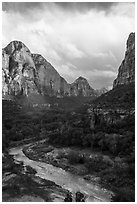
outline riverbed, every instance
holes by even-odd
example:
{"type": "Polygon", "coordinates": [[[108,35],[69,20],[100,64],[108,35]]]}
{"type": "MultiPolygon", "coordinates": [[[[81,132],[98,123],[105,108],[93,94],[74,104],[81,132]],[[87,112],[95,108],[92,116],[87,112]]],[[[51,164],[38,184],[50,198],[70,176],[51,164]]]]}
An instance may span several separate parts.
{"type": "Polygon", "coordinates": [[[73,174],[62,169],[58,167],[53,166],[53,165],[42,162],[30,160],[28,157],[26,157],[22,150],[23,150],[24,146],[19,146],[21,147],[17,147],[10,149],[9,154],[12,155],[13,155],[15,162],[22,161],[24,166],[30,166],[37,171],[36,176],[37,176],[43,179],[49,180],[54,182],[58,185],[65,189],[70,190],[68,191],[72,192],[73,197],[75,197],[75,194],[78,190],[86,195],[86,202],[107,202],[111,201],[110,194],[110,192],[106,190],[101,188],[100,186],[85,180],[80,176],[73,174]]]}

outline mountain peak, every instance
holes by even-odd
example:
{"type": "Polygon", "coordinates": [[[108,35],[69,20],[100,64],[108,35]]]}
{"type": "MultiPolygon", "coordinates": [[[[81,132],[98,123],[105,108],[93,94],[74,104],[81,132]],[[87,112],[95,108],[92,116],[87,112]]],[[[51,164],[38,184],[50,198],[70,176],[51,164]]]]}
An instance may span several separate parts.
{"type": "Polygon", "coordinates": [[[81,76],[80,76],[73,82],[76,83],[80,83],[89,84],[86,78],[85,78],[81,76]]]}
{"type": "Polygon", "coordinates": [[[14,40],[15,41],[11,41],[4,49],[6,52],[6,53],[10,55],[11,54],[15,51],[19,51],[23,49],[27,52],[31,52],[30,51],[26,45],[20,41],[14,40]]]}
{"type": "Polygon", "coordinates": [[[68,84],[66,80],[62,77],[59,74],[55,68],[40,54],[32,54],[25,44],[20,41],[15,40],[9,43],[2,51],[2,57],[3,62],[2,67],[3,73],[3,96],[7,95],[11,95],[15,96],[19,94],[26,96],[28,96],[31,94],[39,94],[53,96],[80,96],[78,95],[85,96],[95,96],[94,89],[90,87],[88,81],[84,77],[80,76],[76,79],[74,83],[68,84]]]}
{"type": "Polygon", "coordinates": [[[121,64],[119,68],[117,77],[114,81],[113,84],[113,88],[117,86],[117,85],[128,84],[132,82],[135,82],[135,33],[130,33],[130,34],[127,41],[127,48],[125,53],[125,57],[121,64]]]}
{"type": "Polygon", "coordinates": [[[133,49],[135,46],[135,33],[131,32],[133,33],[130,33],[127,41],[127,50],[133,49]]]}
{"type": "Polygon", "coordinates": [[[80,81],[87,81],[87,79],[81,76],[80,76],[75,80],[80,81]]]}
{"type": "Polygon", "coordinates": [[[85,78],[81,76],[77,78],[71,85],[71,94],[75,96],[81,95],[86,96],[91,96],[95,95],[94,90],[89,84],[86,78],[85,78]]]}

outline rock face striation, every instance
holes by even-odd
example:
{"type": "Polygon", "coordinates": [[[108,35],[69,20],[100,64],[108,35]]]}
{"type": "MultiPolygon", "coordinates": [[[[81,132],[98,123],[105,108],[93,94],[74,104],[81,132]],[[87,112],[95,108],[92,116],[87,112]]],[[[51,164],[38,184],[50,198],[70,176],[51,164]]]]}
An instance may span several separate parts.
{"type": "Polygon", "coordinates": [[[36,80],[36,68],[33,59],[32,59],[30,51],[22,42],[18,41],[13,41],[6,47],[2,50],[2,72],[3,80],[2,78],[3,84],[3,95],[7,95],[5,94],[12,95],[16,95],[20,94],[27,95],[30,93],[37,93],[36,83],[35,78],[36,80]]]}
{"type": "Polygon", "coordinates": [[[38,84],[40,89],[40,93],[41,93],[45,95],[50,95],[62,96],[69,95],[69,84],[64,80],[66,79],[62,78],[52,65],[48,62],[45,58],[38,54],[32,54],[32,56],[34,63],[36,67],[37,72],[38,84]]]}
{"type": "Polygon", "coordinates": [[[113,84],[113,88],[114,88],[119,85],[126,84],[128,84],[132,82],[135,82],[135,33],[130,33],[130,34],[127,41],[127,48],[125,53],[125,57],[120,66],[118,71],[118,75],[116,79],[114,80],[113,84]]]}
{"type": "Polygon", "coordinates": [[[30,94],[38,94],[52,96],[77,96],[81,95],[86,97],[87,96],[91,96],[95,95],[95,91],[90,86],[86,79],[80,76],[73,84],[68,84],[64,78],[60,76],[58,72],[55,69],[44,57],[39,54],[32,54],[28,48],[20,41],[13,41],[7,45],[2,51],[2,77],[3,87],[2,91],[3,93],[3,97],[6,95],[10,95],[14,96],[21,95],[27,96],[30,94]]]}

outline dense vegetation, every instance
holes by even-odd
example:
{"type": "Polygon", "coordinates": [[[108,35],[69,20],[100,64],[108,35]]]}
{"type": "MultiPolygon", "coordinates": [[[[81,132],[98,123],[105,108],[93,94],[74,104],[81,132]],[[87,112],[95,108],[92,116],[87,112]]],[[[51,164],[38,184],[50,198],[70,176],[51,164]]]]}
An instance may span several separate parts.
{"type": "Polygon", "coordinates": [[[59,107],[45,108],[22,107],[17,102],[9,101],[3,101],[3,151],[14,141],[18,141],[33,138],[38,140],[42,138],[47,138],[50,144],[62,146],[76,146],[82,148],[88,148],[95,152],[95,151],[100,152],[100,156],[88,159],[79,157],[80,156],[73,153],[69,155],[70,163],[84,163],[88,169],[89,173],[96,174],[101,177],[101,183],[115,193],[113,200],[116,201],[122,201],[133,202],[135,198],[134,193],[135,159],[134,150],[135,152],[135,122],[134,113],[129,114],[128,110],[134,110],[134,85],[132,84],[128,86],[121,86],[103,95],[93,102],[94,108],[100,106],[104,108],[121,108],[127,110],[127,114],[124,118],[112,123],[108,123],[105,121],[100,119],[100,115],[95,113],[95,125],[93,129],[91,129],[90,122],[91,124],[90,113],[86,110],[92,106],[89,102],[74,110],[66,110],[66,104],[64,109],[59,107]],[[109,155],[109,157],[113,160],[113,164],[106,156],[106,160],[102,159],[102,155],[109,155]]]}
{"type": "Polygon", "coordinates": [[[117,107],[117,108],[120,107],[127,109],[134,108],[135,104],[135,83],[131,83],[126,85],[121,85],[117,86],[113,89],[97,98],[94,102],[95,106],[100,105],[104,107],[114,108],[117,107]]]}

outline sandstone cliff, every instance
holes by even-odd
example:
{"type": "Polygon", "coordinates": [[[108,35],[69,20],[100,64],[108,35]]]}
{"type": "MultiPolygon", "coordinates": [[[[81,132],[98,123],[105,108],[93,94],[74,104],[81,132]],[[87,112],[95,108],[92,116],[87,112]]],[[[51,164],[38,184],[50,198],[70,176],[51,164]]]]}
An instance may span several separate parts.
{"type": "Polygon", "coordinates": [[[135,82],[135,33],[130,33],[130,34],[127,41],[127,48],[125,53],[125,57],[120,66],[118,71],[118,75],[116,79],[114,80],[113,87],[116,87],[117,85],[128,84],[132,82],[135,82]]]}
{"type": "Polygon", "coordinates": [[[119,124],[127,118],[129,117],[134,118],[135,114],[135,83],[134,85],[135,79],[135,33],[131,33],[127,41],[127,47],[124,60],[123,60],[121,65],[120,66],[118,71],[118,75],[113,84],[113,89],[104,94],[96,99],[90,106],[88,110],[89,115],[90,119],[91,129],[94,129],[96,125],[101,124],[105,124],[110,125],[119,124]],[[96,122],[95,120],[96,117],[96,122]]]}
{"type": "Polygon", "coordinates": [[[56,95],[56,96],[60,95],[64,96],[65,95],[69,95],[69,84],[64,80],[66,79],[62,78],[52,65],[48,62],[45,58],[38,54],[32,54],[32,57],[34,61],[34,63],[36,67],[38,80],[38,84],[40,88],[40,90],[42,94],[50,95],[56,95]]]}
{"type": "Polygon", "coordinates": [[[87,96],[91,96],[95,95],[95,92],[93,88],[91,88],[87,80],[84,78],[80,76],[80,77],[73,82],[70,87],[70,95],[78,96],[79,95],[87,96]]]}
{"type": "Polygon", "coordinates": [[[87,96],[94,96],[95,92],[93,88],[91,88],[87,80],[80,76],[73,84],[68,84],[64,78],[60,76],[56,70],[44,57],[39,54],[32,54],[28,48],[20,41],[13,41],[7,45],[2,51],[2,65],[3,87],[2,92],[3,90],[3,96],[10,95],[14,96],[19,95],[23,95],[27,96],[30,94],[39,94],[44,95],[61,97],[66,96],[80,96],[78,95],[87,96]]]}
{"type": "Polygon", "coordinates": [[[3,90],[3,95],[7,95],[5,94],[12,95],[16,95],[20,94],[27,95],[30,93],[38,93],[37,88],[35,83],[35,79],[36,71],[35,65],[31,56],[30,50],[21,42],[19,41],[13,41],[5,47],[2,51],[2,62],[3,90]]]}

